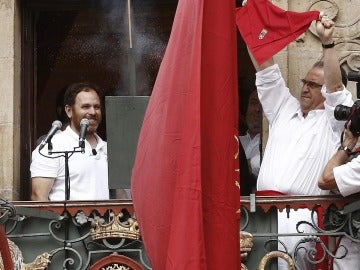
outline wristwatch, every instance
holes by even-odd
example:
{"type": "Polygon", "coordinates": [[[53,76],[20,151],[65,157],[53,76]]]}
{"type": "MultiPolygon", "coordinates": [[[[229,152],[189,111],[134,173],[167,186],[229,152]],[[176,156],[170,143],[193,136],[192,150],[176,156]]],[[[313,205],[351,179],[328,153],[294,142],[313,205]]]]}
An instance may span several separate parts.
{"type": "Polygon", "coordinates": [[[352,149],[351,149],[347,146],[343,146],[341,145],[338,149],[338,150],[342,150],[346,152],[349,156],[352,154],[352,149]]]}
{"type": "Polygon", "coordinates": [[[322,47],[325,49],[329,48],[333,48],[335,46],[335,42],[333,41],[332,43],[328,44],[322,44],[322,47]]]}

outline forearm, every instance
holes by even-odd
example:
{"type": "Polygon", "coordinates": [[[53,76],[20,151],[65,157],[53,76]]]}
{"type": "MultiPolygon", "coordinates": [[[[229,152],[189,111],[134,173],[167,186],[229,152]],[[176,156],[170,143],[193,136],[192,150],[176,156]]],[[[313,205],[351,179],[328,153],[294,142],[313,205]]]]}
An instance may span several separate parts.
{"type": "MultiPolygon", "coordinates": [[[[338,60],[335,48],[331,48],[324,48],[323,50],[324,62],[324,79],[327,91],[327,92],[331,93],[333,92],[342,90],[343,86],[342,81],[340,66],[340,64],[338,60]]],[[[332,41],[330,41],[328,44],[332,43],[332,41]]]]}
{"type": "Polygon", "coordinates": [[[340,63],[339,63],[334,45],[334,41],[333,36],[335,28],[335,23],[327,16],[321,13],[319,18],[320,20],[316,22],[316,30],[320,40],[323,46],[324,73],[324,80],[327,90],[329,93],[341,90],[342,88],[342,80],[341,76],[340,63]]]}
{"type": "Polygon", "coordinates": [[[335,154],[329,161],[326,166],[320,179],[318,183],[319,188],[323,189],[324,190],[329,190],[336,189],[337,187],[333,169],[338,166],[339,166],[343,164],[347,161],[349,156],[348,155],[345,151],[341,150],[340,150],[335,153],[335,154]]]}
{"type": "Polygon", "coordinates": [[[32,192],[31,196],[31,200],[34,201],[49,201],[48,195],[47,197],[45,194],[35,193],[37,192],[32,192]]]}
{"type": "Polygon", "coordinates": [[[335,178],[334,172],[334,168],[346,163],[352,150],[355,146],[357,142],[358,138],[354,136],[348,128],[350,124],[348,124],[347,128],[344,129],[344,139],[342,142],[342,148],[337,151],[334,155],[329,161],[325,167],[323,174],[318,183],[318,185],[321,189],[328,190],[337,188],[337,184],[335,178]]]}
{"type": "MultiPolygon", "coordinates": [[[[270,124],[271,124],[283,107],[287,104],[293,103],[299,103],[291,94],[289,90],[286,85],[285,81],[282,76],[281,72],[277,64],[260,71],[256,72],[256,85],[260,102],[262,106],[264,116],[266,117],[270,124]]],[[[296,109],[294,105],[294,114],[296,109]]]]}

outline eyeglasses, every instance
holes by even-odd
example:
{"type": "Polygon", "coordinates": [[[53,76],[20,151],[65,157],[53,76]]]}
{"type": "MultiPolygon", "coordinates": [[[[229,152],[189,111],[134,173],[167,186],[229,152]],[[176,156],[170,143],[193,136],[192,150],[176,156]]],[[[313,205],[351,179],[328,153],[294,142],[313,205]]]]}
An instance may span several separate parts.
{"type": "Polygon", "coordinates": [[[310,89],[321,88],[322,86],[322,85],[312,81],[309,81],[305,79],[304,79],[299,80],[303,83],[303,86],[308,85],[310,89]]]}

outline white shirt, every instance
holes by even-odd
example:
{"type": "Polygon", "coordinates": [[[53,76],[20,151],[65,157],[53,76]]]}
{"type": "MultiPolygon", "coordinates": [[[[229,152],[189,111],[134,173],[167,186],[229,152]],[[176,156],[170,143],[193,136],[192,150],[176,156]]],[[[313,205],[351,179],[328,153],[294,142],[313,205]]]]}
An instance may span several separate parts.
{"type": "Polygon", "coordinates": [[[300,195],[315,195],[328,194],[328,191],[321,190],[317,184],[325,166],[337,149],[340,143],[340,135],[344,127],[344,122],[336,120],[333,113],[336,105],[341,104],[348,106],[353,104],[351,93],[346,89],[332,93],[327,93],[324,85],[321,91],[326,100],[324,104],[325,109],[310,111],[305,119],[302,114],[299,101],[292,96],[283,79],[278,65],[274,65],[256,73],[256,84],[264,114],[269,122],[269,136],[259,174],[257,185],[257,190],[276,190],[287,194],[300,195]]]}
{"type": "Polygon", "coordinates": [[[240,141],[244,149],[245,153],[247,159],[250,160],[251,170],[252,168],[252,174],[257,177],[259,173],[260,167],[260,134],[255,135],[252,139],[248,132],[245,136],[240,136],[240,141]]]}
{"type": "MultiPolygon", "coordinates": [[[[85,153],[75,153],[70,156],[69,161],[70,191],[70,200],[105,200],[109,199],[108,177],[107,144],[99,136],[95,134],[98,142],[96,148],[96,154],[92,154],[92,149],[88,141],[85,141],[85,153]]],[[[39,146],[32,152],[32,162],[30,167],[31,177],[41,177],[56,178],[49,195],[49,200],[54,201],[65,200],[65,158],[59,154],[55,154],[49,155],[46,146],[40,152],[47,157],[42,156],[39,152],[39,146]]],[[[64,131],[56,134],[52,137],[53,152],[60,151],[68,151],[72,150],[79,145],[79,136],[68,126],[64,131]]]]}
{"type": "Polygon", "coordinates": [[[357,157],[353,159],[349,162],[334,168],[333,170],[334,174],[334,177],[338,187],[339,191],[340,192],[342,196],[347,196],[356,193],[360,192],[360,156],[357,156],[357,157]]]}

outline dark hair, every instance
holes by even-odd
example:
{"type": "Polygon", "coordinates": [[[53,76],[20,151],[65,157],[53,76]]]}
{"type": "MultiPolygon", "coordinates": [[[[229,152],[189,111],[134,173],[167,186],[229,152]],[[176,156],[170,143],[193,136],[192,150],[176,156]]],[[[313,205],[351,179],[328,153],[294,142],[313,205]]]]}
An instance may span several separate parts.
{"type": "Polygon", "coordinates": [[[101,100],[101,96],[100,89],[96,84],[85,82],[79,82],[81,83],[76,83],[72,84],[69,86],[67,88],[64,95],[64,105],[66,105],[73,106],[75,103],[75,101],[77,94],[83,91],[87,92],[91,91],[95,91],[101,100]]]}

